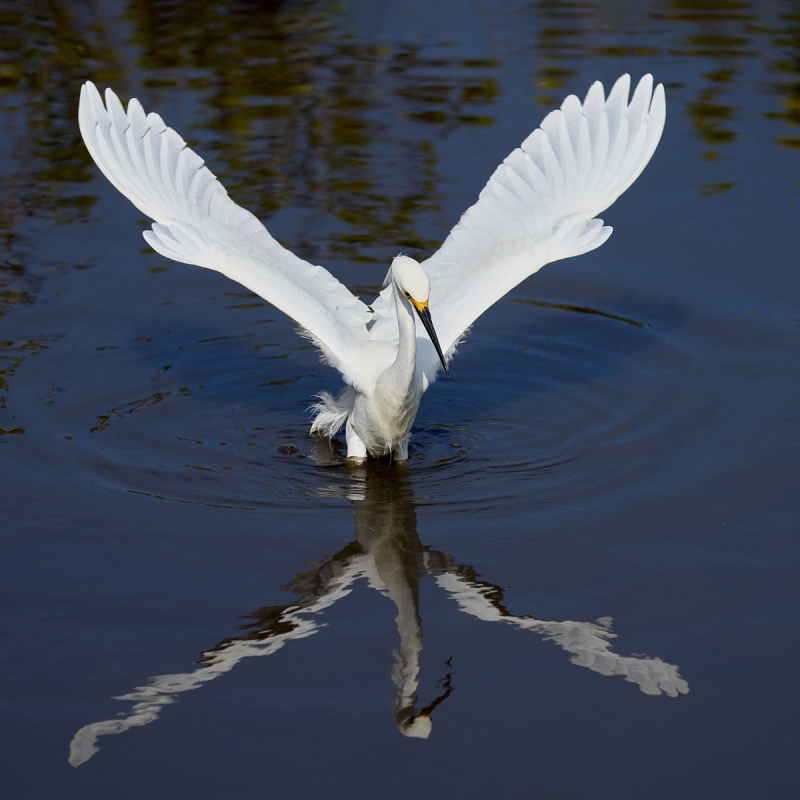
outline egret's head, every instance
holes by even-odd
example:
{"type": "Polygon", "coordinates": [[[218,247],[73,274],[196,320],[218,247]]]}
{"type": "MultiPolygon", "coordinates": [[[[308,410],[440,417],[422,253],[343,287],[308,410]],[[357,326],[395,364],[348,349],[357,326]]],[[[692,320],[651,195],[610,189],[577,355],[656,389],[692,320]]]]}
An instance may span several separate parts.
{"type": "Polygon", "coordinates": [[[408,301],[417,313],[434,346],[446,374],[450,375],[434,328],[429,307],[430,283],[427,275],[421,265],[415,260],[407,256],[399,255],[393,259],[392,265],[387,280],[393,280],[395,285],[408,301]]]}
{"type": "Polygon", "coordinates": [[[391,269],[392,276],[401,290],[415,305],[425,303],[429,300],[430,284],[427,275],[420,264],[412,258],[402,255],[393,258],[391,269]]]}
{"type": "Polygon", "coordinates": [[[412,717],[400,727],[400,730],[406,737],[428,739],[432,730],[432,721],[429,715],[425,714],[421,714],[412,717]]]}

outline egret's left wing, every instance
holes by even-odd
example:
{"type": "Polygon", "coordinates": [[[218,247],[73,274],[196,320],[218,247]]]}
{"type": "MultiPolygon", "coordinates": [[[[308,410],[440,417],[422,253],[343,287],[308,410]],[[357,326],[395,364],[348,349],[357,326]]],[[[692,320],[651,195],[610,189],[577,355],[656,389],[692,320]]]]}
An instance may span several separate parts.
{"type": "Polygon", "coordinates": [[[324,268],[310,264],[281,246],[252,214],[236,204],[204,163],[156,113],[146,114],[137,100],[132,98],[126,111],[112,90],[106,89],[105,104],[93,83],[87,82],[82,86],[79,110],[79,126],[85,143],[95,162],[112,184],[155,223],[143,236],[158,253],[174,260],[219,271],[262,296],[301,325],[332,363],[349,379],[361,345],[367,338],[366,324],[370,310],[324,268]]]}
{"type": "Polygon", "coordinates": [[[439,340],[449,360],[458,342],[477,317],[527,277],[549,262],[585,253],[601,245],[612,232],[595,216],[615,202],[647,165],[659,141],[666,115],[663,85],[653,86],[652,75],[642,77],[629,103],[630,77],[625,75],[618,79],[606,99],[601,83],[594,82],[583,103],[571,94],[559,109],[550,113],[539,127],[497,169],[481,193],[478,202],[467,211],[437,253],[423,263],[431,283],[430,309],[439,340]]]}
{"type": "Polygon", "coordinates": [[[657,657],[635,656],[626,657],[613,652],[610,641],[618,635],[611,632],[611,618],[601,618],[595,622],[559,621],[546,621],[527,615],[513,616],[502,603],[502,590],[491,584],[477,580],[457,568],[451,568],[445,572],[436,576],[436,581],[456,602],[461,610],[482,621],[508,623],[519,629],[533,631],[554,642],[572,655],[571,662],[606,676],[621,676],[627,681],[637,684],[642,692],[649,695],[665,694],[671,697],[689,693],[689,684],[680,676],[678,666],[668,663],[657,657]]]}

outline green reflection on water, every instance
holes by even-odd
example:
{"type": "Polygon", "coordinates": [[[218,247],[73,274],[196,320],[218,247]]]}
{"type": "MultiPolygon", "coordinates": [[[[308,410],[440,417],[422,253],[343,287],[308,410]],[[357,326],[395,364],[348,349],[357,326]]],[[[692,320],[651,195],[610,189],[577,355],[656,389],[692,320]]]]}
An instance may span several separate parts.
{"type": "MultiPolygon", "coordinates": [[[[188,91],[201,108],[190,143],[198,144],[237,200],[263,217],[287,206],[323,212],[343,222],[346,230],[316,231],[295,244],[304,256],[386,262],[384,244],[425,253],[438,244],[419,221],[442,209],[439,168],[441,141],[458,127],[492,125],[498,99],[503,94],[503,47],[469,58],[444,46],[362,40],[351,23],[359,6],[315,0],[226,4],[208,1],[185,4],[131,0],[117,18],[106,7],[73,2],[55,4],[39,2],[0,9],[0,96],[4,96],[5,129],[14,143],[11,161],[1,173],[0,233],[18,227],[23,209],[65,223],[88,216],[96,196],[77,189],[96,175],[78,139],[74,118],[76,88],[86,76],[115,86],[124,94],[134,75],[164,103],[185,103],[188,91]],[[423,128],[412,136],[394,121],[402,118],[423,128]]],[[[739,134],[736,96],[744,59],[765,58],[773,79],[765,87],[780,106],[762,113],[794,129],[800,122],[800,16],[781,7],[747,2],[671,0],[638,8],[610,2],[541,0],[511,10],[531,53],[531,99],[549,105],[560,102],[567,83],[591,59],[608,58],[653,70],[659,60],[680,58],[699,63],[707,83],[685,106],[709,160],[728,155],[739,134]]],[[[800,141],[795,130],[776,132],[774,141],[793,149],[800,141]]]]}
{"type": "Polygon", "coordinates": [[[264,217],[285,206],[321,212],[344,223],[345,230],[315,230],[291,244],[304,258],[386,262],[385,244],[413,251],[429,250],[439,244],[421,232],[416,220],[439,210],[436,137],[458,126],[492,124],[491,107],[500,91],[495,59],[448,57],[443,47],[430,54],[417,45],[356,42],[348,26],[348,4],[319,2],[239,4],[228,6],[207,2],[175,7],[132,0],[124,16],[131,25],[141,67],[157,73],[161,86],[173,76],[173,98],[183,87],[202,91],[202,118],[196,130],[214,170],[238,202],[264,217]],[[432,136],[414,140],[394,132],[393,120],[402,117],[433,128],[432,136]],[[390,179],[399,172],[403,180],[390,179]]]}
{"type": "MultiPolygon", "coordinates": [[[[41,351],[47,344],[43,338],[17,341],[0,341],[0,411],[7,411],[8,405],[9,382],[28,356],[34,355],[41,351]]],[[[16,426],[12,428],[5,428],[6,432],[10,431],[17,433],[25,430],[16,426]]],[[[4,415],[2,422],[5,426],[7,419],[4,415]]],[[[17,418],[12,416],[11,421],[17,418]]]]}
{"type": "Polygon", "coordinates": [[[175,391],[157,392],[136,400],[119,405],[104,414],[98,416],[95,426],[90,429],[90,433],[96,433],[123,419],[127,416],[138,412],[171,398],[189,397],[193,394],[189,388],[183,387],[175,391]]]}
{"type": "Polygon", "coordinates": [[[589,307],[570,304],[558,303],[543,301],[538,301],[525,298],[515,298],[510,298],[510,301],[518,304],[531,306],[539,308],[557,310],[575,313],[600,316],[615,321],[622,322],[637,328],[652,327],[650,323],[645,323],[609,312],[589,307]]]}
{"type": "MultiPolygon", "coordinates": [[[[627,70],[638,60],[643,71],[652,70],[659,61],[684,61],[700,64],[706,83],[685,106],[697,134],[705,147],[702,156],[707,161],[729,156],[741,130],[737,126],[745,61],[765,62],[767,71],[775,76],[765,86],[766,92],[779,98],[782,109],[761,112],[767,117],[797,127],[800,123],[800,15],[787,10],[784,4],[762,4],[742,1],[708,0],[674,0],[652,3],[635,10],[631,4],[608,2],[558,2],[554,0],[540,0],[536,5],[541,22],[536,32],[536,52],[542,63],[538,65],[534,96],[541,105],[559,103],[568,80],[578,73],[581,62],[595,57],[623,59],[627,70]]],[[[800,134],[780,133],[773,138],[780,145],[796,149],[800,144],[800,134]]]]}

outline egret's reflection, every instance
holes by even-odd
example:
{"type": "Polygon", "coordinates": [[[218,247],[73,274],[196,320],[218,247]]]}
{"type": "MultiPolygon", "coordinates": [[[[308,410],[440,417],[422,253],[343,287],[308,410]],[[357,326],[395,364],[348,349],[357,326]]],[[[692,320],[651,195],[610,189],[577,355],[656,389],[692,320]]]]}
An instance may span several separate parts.
{"type": "Polygon", "coordinates": [[[419,579],[431,576],[457,604],[461,610],[483,621],[505,623],[541,634],[572,654],[571,662],[607,676],[618,675],[635,684],[648,695],[688,693],[688,684],[679,676],[677,667],[657,658],[619,656],[611,650],[612,633],[608,616],[595,622],[545,621],[528,615],[514,616],[504,605],[502,588],[478,579],[474,567],[456,563],[449,554],[423,546],[416,532],[416,514],[412,486],[404,465],[391,466],[378,462],[354,470],[346,492],[353,506],[356,539],[320,565],[299,574],[286,588],[297,597],[285,605],[264,607],[247,616],[242,635],[225,639],[202,654],[200,662],[187,673],[155,676],[148,683],[116,698],[134,703],[130,712],[117,718],[90,724],[77,731],[70,745],[70,762],[74,767],[88,760],[98,749],[97,738],[151,723],[180,693],[197,688],[232,669],[246,657],[271,655],[288,643],[315,634],[323,625],[323,612],[352,591],[353,583],[362,578],[394,602],[399,640],[393,673],[396,692],[392,710],[399,729],[406,736],[427,738],[431,731],[431,714],[453,691],[449,661],[437,697],[425,707],[418,707],[422,622],[419,610],[419,579]]]}

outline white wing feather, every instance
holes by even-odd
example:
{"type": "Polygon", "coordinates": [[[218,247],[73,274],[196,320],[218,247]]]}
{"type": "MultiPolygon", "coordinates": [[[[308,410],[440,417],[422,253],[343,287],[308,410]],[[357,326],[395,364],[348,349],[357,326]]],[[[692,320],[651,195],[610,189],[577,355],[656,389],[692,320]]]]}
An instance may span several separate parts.
{"type": "MultiPolygon", "coordinates": [[[[633,182],[649,162],[663,131],[666,112],[663,85],[653,88],[652,75],[642,77],[629,103],[630,77],[623,74],[605,99],[602,83],[594,82],[583,103],[571,94],[495,171],[473,206],[467,210],[437,253],[422,263],[431,281],[431,312],[440,343],[449,360],[457,344],[477,318],[515,286],[549,262],[586,253],[604,243],[613,230],[594,217],[610,206],[633,182]]],[[[383,339],[394,325],[394,307],[385,291],[373,305],[378,319],[370,335],[383,339]]],[[[429,380],[433,380],[439,363],[434,352],[422,368],[429,380]]],[[[417,336],[428,338],[421,328],[417,336]]]]}
{"type": "Polygon", "coordinates": [[[82,86],[79,110],[79,125],[84,142],[97,165],[114,186],[155,223],[143,235],[152,248],[167,258],[219,271],[263,297],[297,322],[322,350],[327,360],[348,378],[357,350],[368,337],[365,324],[371,315],[367,307],[325,269],[306,262],[281,246],[252,214],[234,203],[217,179],[177,133],[166,125],[158,114],[146,114],[138,101],[132,98],[126,112],[114,92],[107,88],[105,107],[96,86],[89,82],[82,86]]]}

